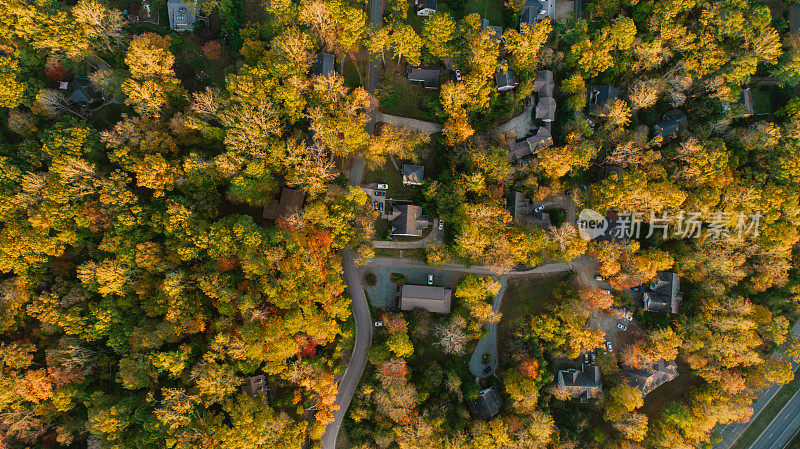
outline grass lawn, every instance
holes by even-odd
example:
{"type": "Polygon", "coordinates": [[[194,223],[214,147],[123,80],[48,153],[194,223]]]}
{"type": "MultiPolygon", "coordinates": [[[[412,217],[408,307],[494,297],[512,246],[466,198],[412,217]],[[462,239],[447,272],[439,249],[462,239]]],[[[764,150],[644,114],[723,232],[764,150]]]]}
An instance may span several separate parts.
{"type": "MultiPolygon", "coordinates": [[[[422,188],[419,186],[411,186],[402,184],[402,175],[394,166],[389,160],[383,166],[376,168],[367,170],[364,175],[362,184],[379,183],[383,183],[388,184],[389,188],[387,191],[387,198],[409,200],[415,202],[422,198],[422,188]]],[[[402,168],[402,164],[398,161],[398,166],[402,168]]],[[[427,177],[427,170],[425,170],[424,176],[427,177]]]]}
{"type": "Polygon", "coordinates": [[[362,87],[362,79],[366,82],[364,75],[365,71],[363,66],[366,62],[362,61],[358,61],[358,66],[354,63],[353,59],[347,56],[344,65],[344,72],[343,74],[346,85],[350,87],[362,87]]]}
{"type": "Polygon", "coordinates": [[[422,261],[425,262],[427,261],[427,253],[425,249],[407,249],[401,250],[391,249],[375,248],[375,255],[379,257],[402,258],[422,261]]]}
{"type": "Polygon", "coordinates": [[[381,110],[388,114],[442,123],[444,119],[438,112],[441,107],[438,89],[425,89],[421,83],[412,83],[405,77],[403,68],[394,63],[387,60],[387,68],[381,75],[381,81],[377,93],[381,110]]]}
{"type": "MultiPolygon", "coordinates": [[[[795,376],[792,381],[781,388],[778,392],[738,439],[731,449],[745,449],[750,447],[772,421],[778,413],[794,395],[800,387],[800,377],[795,372],[795,376]]],[[[793,448],[800,447],[800,442],[796,438],[789,447],[793,448]]]]}
{"type": "Polygon", "coordinates": [[[559,283],[568,278],[567,274],[538,275],[514,276],[509,278],[501,306],[502,317],[500,323],[499,335],[500,347],[506,341],[513,337],[514,332],[524,325],[531,316],[543,313],[546,308],[555,302],[554,292],[555,288],[559,283]]]}

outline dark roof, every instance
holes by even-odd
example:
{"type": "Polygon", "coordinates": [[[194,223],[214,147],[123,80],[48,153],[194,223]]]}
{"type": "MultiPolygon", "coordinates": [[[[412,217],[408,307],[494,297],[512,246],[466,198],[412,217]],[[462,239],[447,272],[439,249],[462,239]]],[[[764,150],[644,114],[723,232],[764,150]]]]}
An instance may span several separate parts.
{"type": "Polygon", "coordinates": [[[790,25],[790,31],[797,35],[800,30],[800,4],[794,3],[789,7],[790,25]]]}
{"type": "Polygon", "coordinates": [[[680,291],[680,278],[678,274],[667,272],[659,272],[654,285],[643,295],[644,309],[648,311],[670,313],[677,314],[679,305],[682,300],[682,294],[680,291]]]}
{"type": "Polygon", "coordinates": [[[262,397],[267,398],[266,378],[263,374],[253,376],[249,377],[243,379],[241,389],[242,393],[247,394],[252,397],[259,395],[264,396],[262,397]]]}
{"type": "Polygon", "coordinates": [[[499,414],[503,406],[503,401],[500,392],[499,386],[495,385],[480,391],[477,399],[471,403],[471,408],[476,417],[479,417],[485,420],[488,420],[499,414]]]}
{"type": "Polygon", "coordinates": [[[408,73],[408,77],[409,81],[422,82],[424,87],[428,89],[437,89],[440,87],[440,83],[439,79],[441,74],[441,68],[433,68],[411,67],[408,73]]]}
{"type": "Polygon", "coordinates": [[[514,88],[518,84],[518,80],[516,76],[512,71],[508,70],[503,71],[503,70],[498,69],[494,75],[496,86],[499,91],[509,90],[514,88]]]}
{"type": "Polygon", "coordinates": [[[589,92],[589,114],[594,115],[603,115],[618,97],[618,90],[616,87],[608,85],[600,85],[596,86],[593,86],[589,92]]]}
{"type": "Polygon", "coordinates": [[[447,314],[451,311],[452,290],[440,286],[418,285],[405,284],[401,286],[400,295],[400,302],[401,310],[406,310],[423,309],[434,313],[447,314]]]}
{"type": "Polygon", "coordinates": [[[275,220],[279,217],[285,216],[301,210],[303,205],[305,193],[301,190],[284,187],[281,192],[279,200],[274,198],[264,209],[262,217],[269,220],[275,220]]]}
{"type": "Polygon", "coordinates": [[[423,180],[424,170],[424,166],[408,164],[404,164],[402,170],[402,181],[404,185],[421,185],[423,180]]]}
{"type": "Polygon", "coordinates": [[[179,0],[168,0],[167,4],[170,27],[172,30],[181,31],[193,29],[194,24],[196,19],[195,16],[194,8],[188,4],[179,0]]]}
{"type": "Polygon", "coordinates": [[[391,231],[392,235],[421,236],[424,229],[431,225],[428,217],[422,214],[422,207],[414,205],[398,205],[393,207],[393,213],[389,218],[392,226],[391,231]]]}
{"type": "Polygon", "coordinates": [[[535,155],[540,149],[548,148],[553,145],[553,140],[550,131],[544,127],[540,127],[534,135],[522,141],[516,143],[511,152],[512,159],[519,160],[535,155]]]}
{"type": "Polygon", "coordinates": [[[661,359],[650,367],[637,369],[626,368],[622,370],[623,375],[627,378],[630,385],[641,390],[643,395],[645,395],[667,382],[671,381],[679,375],[675,361],[668,361],[661,359]]]}
{"type": "Polygon", "coordinates": [[[318,54],[315,60],[313,67],[313,71],[314,75],[324,76],[328,76],[335,73],[335,62],[334,55],[329,53],[324,52],[318,54]]]}
{"type": "Polygon", "coordinates": [[[599,366],[582,364],[580,370],[576,369],[560,370],[558,373],[558,382],[559,386],[567,389],[573,398],[580,398],[582,403],[591,398],[597,397],[602,392],[602,386],[599,366]]]}
{"type": "Polygon", "coordinates": [[[73,81],[69,84],[68,93],[68,99],[74,103],[88,104],[92,103],[100,99],[100,95],[92,88],[89,78],[85,77],[75,77],[73,81]]]}
{"type": "Polygon", "coordinates": [[[546,17],[551,17],[554,13],[554,0],[526,0],[524,4],[520,22],[532,25],[546,17]]]}
{"type": "Polygon", "coordinates": [[[542,228],[549,229],[551,222],[549,214],[544,212],[533,213],[533,211],[540,203],[535,204],[521,192],[515,190],[509,199],[511,203],[509,208],[515,223],[521,225],[533,226],[542,228]]]}
{"type": "Polygon", "coordinates": [[[542,70],[537,73],[536,79],[535,77],[534,82],[534,89],[540,97],[552,97],[553,95],[555,83],[554,84],[553,72],[549,70],[542,70]]]}
{"type": "Polygon", "coordinates": [[[544,97],[540,98],[536,106],[536,110],[535,112],[536,118],[542,120],[546,122],[551,122],[555,119],[556,109],[556,100],[552,97],[544,97]]]}
{"type": "Polygon", "coordinates": [[[502,36],[503,32],[503,30],[501,26],[493,26],[489,25],[489,23],[488,19],[482,18],[481,20],[481,24],[482,28],[492,30],[492,38],[499,40],[502,36]]]}
{"type": "Polygon", "coordinates": [[[662,116],[662,121],[656,123],[654,126],[655,137],[660,137],[666,141],[675,137],[681,132],[686,130],[688,122],[684,113],[677,109],[668,112],[662,116]]]}

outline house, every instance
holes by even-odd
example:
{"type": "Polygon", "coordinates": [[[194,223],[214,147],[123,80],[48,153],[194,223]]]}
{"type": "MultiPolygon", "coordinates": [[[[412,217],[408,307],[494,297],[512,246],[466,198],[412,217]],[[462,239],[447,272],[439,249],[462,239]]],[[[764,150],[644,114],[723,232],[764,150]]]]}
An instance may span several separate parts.
{"type": "Polygon", "coordinates": [[[552,18],[555,14],[555,0],[525,0],[520,20],[520,24],[524,23],[530,26],[546,18],[552,18]]]}
{"type": "Polygon", "coordinates": [[[424,170],[424,166],[408,164],[404,164],[401,172],[402,174],[402,183],[405,185],[422,185],[424,170]]]}
{"type": "Polygon", "coordinates": [[[667,142],[677,137],[679,134],[687,129],[687,119],[684,113],[677,109],[668,112],[662,116],[662,121],[656,123],[653,128],[654,132],[654,138],[660,138],[663,142],[667,142]]]}
{"type": "Polygon", "coordinates": [[[602,386],[599,366],[593,365],[581,364],[581,370],[576,369],[560,370],[557,377],[558,386],[568,392],[572,398],[577,398],[582,402],[587,402],[589,399],[598,397],[602,391],[602,386]]]}
{"type": "Polygon", "coordinates": [[[247,377],[242,380],[242,385],[240,389],[242,393],[254,397],[260,395],[266,399],[267,399],[266,377],[262,374],[260,375],[254,375],[256,376],[247,377]]]}
{"type": "Polygon", "coordinates": [[[416,7],[418,16],[429,16],[437,12],[437,0],[415,0],[416,7]]]}
{"type": "Polygon", "coordinates": [[[85,105],[88,105],[98,101],[102,98],[100,94],[94,90],[88,77],[75,77],[73,81],[68,84],[67,92],[69,101],[85,105]]]}
{"type": "Polygon", "coordinates": [[[175,31],[183,31],[192,30],[196,19],[195,14],[194,6],[190,6],[189,4],[179,0],[167,0],[167,6],[170,28],[175,31]]]}
{"type": "Polygon", "coordinates": [[[422,207],[414,205],[398,205],[393,207],[393,212],[388,218],[391,223],[391,235],[412,236],[418,237],[423,235],[423,230],[430,226],[430,221],[428,217],[422,214],[422,207]]]}
{"type": "Polygon", "coordinates": [[[539,150],[547,148],[553,145],[553,140],[550,131],[545,127],[540,127],[534,135],[522,141],[516,143],[510,153],[511,159],[518,161],[534,156],[539,150]]]}
{"type": "Polygon", "coordinates": [[[400,304],[401,310],[406,311],[417,309],[423,309],[433,313],[444,314],[448,314],[451,309],[451,298],[452,294],[451,290],[439,286],[419,285],[411,285],[405,284],[401,286],[400,295],[400,304]]]}
{"type": "Polygon", "coordinates": [[[334,55],[330,53],[324,52],[317,54],[313,67],[312,71],[314,75],[321,76],[326,76],[336,75],[335,68],[335,62],[334,55]]]}
{"type": "Polygon", "coordinates": [[[551,222],[549,214],[542,211],[534,212],[538,204],[534,205],[532,201],[526,197],[522,192],[514,191],[510,197],[510,211],[515,224],[520,225],[537,227],[545,229],[549,229],[551,222]]]}
{"type": "Polygon", "coordinates": [[[470,409],[475,417],[488,420],[499,414],[503,406],[503,400],[501,395],[500,386],[494,385],[479,392],[478,398],[470,403],[470,409]]]}
{"type": "Polygon", "coordinates": [[[548,97],[552,97],[554,92],[555,83],[553,77],[553,72],[549,70],[542,70],[537,73],[536,79],[535,77],[534,82],[534,89],[537,93],[540,98],[548,97]]]}
{"type": "Polygon", "coordinates": [[[655,283],[643,295],[644,309],[653,312],[663,312],[677,314],[679,305],[682,300],[682,294],[680,291],[680,278],[678,274],[667,272],[659,272],[655,283]]]}
{"type": "Polygon", "coordinates": [[[302,210],[305,194],[302,190],[284,187],[282,190],[278,199],[273,198],[269,204],[264,208],[262,216],[266,219],[271,220],[275,220],[279,217],[284,217],[298,212],[302,210]]]}
{"type": "Polygon", "coordinates": [[[668,361],[661,359],[650,367],[637,369],[624,368],[621,373],[627,378],[629,385],[642,391],[642,395],[646,395],[660,386],[676,378],[679,374],[677,370],[677,364],[673,361],[668,361]]]}
{"type": "Polygon", "coordinates": [[[593,85],[589,93],[588,109],[589,115],[601,116],[606,114],[618,97],[618,90],[616,87],[608,85],[599,85],[594,87],[593,85]]]}
{"type": "Polygon", "coordinates": [[[433,68],[411,67],[408,73],[408,80],[414,82],[422,82],[424,87],[427,89],[438,89],[440,85],[441,68],[433,68]]]}
{"type": "Polygon", "coordinates": [[[556,103],[555,98],[551,97],[544,97],[540,98],[536,106],[535,113],[536,118],[545,122],[550,122],[554,121],[555,117],[556,109],[556,103]]]}
{"type": "Polygon", "coordinates": [[[512,71],[508,70],[503,70],[499,69],[495,72],[494,76],[497,90],[500,92],[511,90],[515,88],[519,82],[516,76],[512,71]]]}
{"type": "Polygon", "coordinates": [[[484,29],[489,29],[492,40],[498,41],[502,38],[503,30],[501,26],[493,26],[489,25],[488,19],[482,18],[481,21],[481,27],[484,29]]]}

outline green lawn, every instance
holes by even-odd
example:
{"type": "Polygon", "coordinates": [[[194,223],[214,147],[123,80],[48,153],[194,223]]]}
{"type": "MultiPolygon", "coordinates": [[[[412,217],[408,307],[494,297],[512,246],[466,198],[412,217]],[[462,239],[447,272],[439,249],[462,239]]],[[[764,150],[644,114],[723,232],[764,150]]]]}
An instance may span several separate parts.
{"type": "Polygon", "coordinates": [[[555,303],[554,291],[556,286],[568,277],[563,274],[537,275],[515,276],[509,278],[501,306],[502,317],[500,323],[500,346],[505,341],[509,341],[515,331],[525,324],[532,316],[543,313],[547,307],[555,303]]]}
{"type": "MultiPolygon", "coordinates": [[[[750,447],[772,421],[778,413],[794,395],[800,387],[800,377],[795,373],[794,379],[789,383],[781,388],[778,392],[768,404],[748,427],[732,447],[731,449],[745,449],[750,447]]],[[[792,448],[800,447],[800,442],[795,438],[792,448]]]]}
{"type": "Polygon", "coordinates": [[[380,85],[376,94],[379,101],[380,109],[387,114],[413,118],[417,119],[442,123],[445,117],[440,112],[441,106],[439,98],[439,89],[425,89],[421,83],[411,83],[404,74],[405,68],[387,60],[387,68],[382,72],[380,85]]]}

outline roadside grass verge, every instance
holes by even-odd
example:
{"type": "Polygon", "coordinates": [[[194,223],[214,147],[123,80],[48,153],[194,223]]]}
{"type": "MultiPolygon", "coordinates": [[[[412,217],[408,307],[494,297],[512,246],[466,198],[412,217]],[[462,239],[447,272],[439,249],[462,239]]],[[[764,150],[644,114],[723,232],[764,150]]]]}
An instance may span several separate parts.
{"type": "MultiPolygon", "coordinates": [[[[795,372],[794,379],[780,389],[768,404],[742,434],[731,449],[746,449],[750,447],[762,433],[780,411],[788,402],[800,388],[800,376],[795,372]]],[[[800,441],[795,438],[792,448],[800,448],[800,441]]]]}

